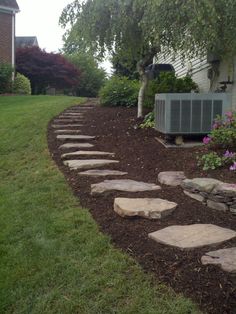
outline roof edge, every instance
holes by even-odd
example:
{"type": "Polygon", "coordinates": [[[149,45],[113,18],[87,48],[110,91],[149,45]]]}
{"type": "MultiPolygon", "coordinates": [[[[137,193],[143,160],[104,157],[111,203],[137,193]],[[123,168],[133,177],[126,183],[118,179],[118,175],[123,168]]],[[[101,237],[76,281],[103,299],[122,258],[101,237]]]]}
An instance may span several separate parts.
{"type": "Polygon", "coordinates": [[[14,8],[9,7],[0,5],[0,10],[6,11],[8,12],[15,13],[13,14],[20,12],[20,9],[14,8]]]}

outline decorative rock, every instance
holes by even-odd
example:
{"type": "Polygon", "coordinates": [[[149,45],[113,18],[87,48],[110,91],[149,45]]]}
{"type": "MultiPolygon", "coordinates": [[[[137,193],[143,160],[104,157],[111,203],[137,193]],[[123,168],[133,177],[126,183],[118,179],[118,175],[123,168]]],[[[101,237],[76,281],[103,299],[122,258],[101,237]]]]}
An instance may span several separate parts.
{"type": "Polygon", "coordinates": [[[158,175],[158,179],[161,184],[163,184],[173,186],[177,186],[181,184],[183,180],[187,179],[186,178],[184,174],[184,172],[180,171],[168,171],[166,172],[160,172],[158,175]]]}
{"type": "Polygon", "coordinates": [[[78,130],[70,130],[66,129],[68,130],[56,130],[53,132],[57,134],[60,133],[79,133],[82,131],[78,130]]]}
{"type": "Polygon", "coordinates": [[[61,157],[64,158],[72,156],[109,156],[114,157],[115,154],[113,153],[97,151],[75,151],[77,152],[67,153],[62,155],[61,157]]]}
{"type": "Polygon", "coordinates": [[[73,135],[69,134],[71,135],[57,135],[57,139],[63,140],[72,139],[83,140],[94,139],[95,137],[95,136],[79,135],[73,135]]]}
{"type": "Polygon", "coordinates": [[[201,247],[208,245],[212,245],[221,243],[236,237],[236,233],[235,231],[210,224],[192,224],[194,225],[180,226],[171,226],[155,232],[148,234],[149,237],[157,242],[176,247],[183,249],[189,249],[201,247]]]}
{"type": "Polygon", "coordinates": [[[228,211],[229,209],[229,207],[224,203],[216,202],[208,199],[207,202],[207,206],[213,209],[219,210],[222,211],[228,211]]]}
{"type": "Polygon", "coordinates": [[[215,179],[209,178],[195,178],[193,179],[187,179],[182,182],[182,187],[187,190],[198,190],[198,191],[210,193],[216,186],[222,183],[221,181],[215,179]]]}
{"type": "Polygon", "coordinates": [[[82,169],[89,169],[101,167],[106,166],[112,164],[119,163],[119,161],[113,160],[106,160],[92,159],[90,160],[68,160],[64,161],[64,165],[68,166],[71,170],[82,169]]]}
{"type": "Polygon", "coordinates": [[[215,187],[215,189],[213,191],[214,194],[220,194],[226,196],[232,197],[236,197],[236,184],[233,184],[223,183],[215,187]]]}
{"type": "Polygon", "coordinates": [[[191,193],[187,191],[184,190],[184,194],[185,194],[190,197],[196,200],[201,202],[205,202],[205,198],[201,195],[197,193],[191,193]]]}
{"type": "Polygon", "coordinates": [[[114,170],[87,170],[89,171],[80,172],[79,175],[82,176],[89,176],[98,177],[102,176],[100,177],[107,176],[122,176],[128,174],[127,172],[123,172],[114,170]]]}
{"type": "Polygon", "coordinates": [[[230,207],[230,212],[234,215],[236,215],[236,208],[234,207],[230,207]]]}
{"type": "Polygon", "coordinates": [[[172,202],[157,198],[138,198],[134,199],[130,198],[116,198],[114,202],[114,211],[123,217],[128,217],[139,216],[150,219],[160,219],[167,216],[172,213],[177,206],[177,204],[172,202]]]}
{"type": "Polygon", "coordinates": [[[57,124],[59,125],[55,124],[53,125],[52,126],[52,127],[57,129],[57,128],[61,129],[59,128],[75,127],[80,127],[84,125],[80,124],[57,124]]]}
{"type": "Polygon", "coordinates": [[[201,258],[201,261],[203,265],[211,264],[215,265],[219,265],[224,271],[232,273],[236,273],[236,247],[232,247],[234,248],[223,249],[206,253],[206,255],[201,258]]]}
{"type": "Polygon", "coordinates": [[[153,191],[161,189],[160,186],[153,184],[126,179],[122,180],[106,180],[100,183],[91,185],[91,194],[102,194],[100,193],[115,191],[113,190],[119,191],[136,192],[153,191]]]}
{"type": "Polygon", "coordinates": [[[58,148],[63,149],[78,148],[91,148],[95,146],[93,144],[85,143],[67,143],[62,145],[58,148]]]}

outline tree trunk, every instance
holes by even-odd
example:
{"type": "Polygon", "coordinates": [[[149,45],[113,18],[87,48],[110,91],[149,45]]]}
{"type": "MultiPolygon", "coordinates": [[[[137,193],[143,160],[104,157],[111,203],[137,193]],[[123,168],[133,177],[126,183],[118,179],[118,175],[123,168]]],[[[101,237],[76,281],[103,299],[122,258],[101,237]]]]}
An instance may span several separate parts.
{"type": "Polygon", "coordinates": [[[138,111],[137,116],[138,118],[143,116],[143,105],[144,101],[145,93],[148,83],[148,78],[144,70],[139,72],[140,74],[141,87],[140,88],[138,98],[138,111]]]}

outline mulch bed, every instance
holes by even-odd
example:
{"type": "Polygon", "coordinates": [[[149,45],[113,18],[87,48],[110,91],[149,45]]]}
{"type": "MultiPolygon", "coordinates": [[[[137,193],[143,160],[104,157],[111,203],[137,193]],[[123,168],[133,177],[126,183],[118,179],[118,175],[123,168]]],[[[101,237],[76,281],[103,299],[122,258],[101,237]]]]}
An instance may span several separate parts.
{"type": "MultiPolygon", "coordinates": [[[[55,140],[56,136],[49,123],[48,132],[48,141],[50,151],[59,168],[64,174],[75,194],[80,200],[81,205],[90,209],[92,215],[99,225],[101,231],[110,236],[114,245],[126,252],[138,261],[145,271],[153,273],[159,281],[171,286],[177,293],[182,293],[197,303],[204,312],[215,314],[236,313],[236,276],[226,273],[216,266],[203,266],[200,260],[204,253],[213,250],[236,246],[236,239],[220,245],[185,251],[159,244],[148,238],[148,233],[173,225],[184,225],[198,223],[209,223],[236,230],[236,217],[231,214],[213,210],[186,196],[180,187],[174,187],[162,186],[162,190],[154,192],[136,193],[127,193],[115,192],[108,195],[90,196],[90,185],[108,179],[103,177],[97,178],[79,177],[76,171],[71,171],[63,165],[60,157],[61,153],[57,147],[64,142],[55,140]],[[158,197],[177,202],[178,206],[172,215],[161,220],[152,221],[140,218],[126,219],[119,217],[113,210],[114,197],[124,197],[158,197]]],[[[127,176],[118,178],[127,178],[147,182],[159,184],[157,177],[160,171],[183,170],[188,178],[201,177],[212,177],[227,182],[235,182],[235,174],[226,170],[204,172],[196,165],[196,156],[204,151],[204,147],[187,149],[165,149],[155,138],[160,135],[154,129],[141,129],[136,126],[141,122],[136,119],[136,109],[95,107],[94,109],[86,111],[81,134],[96,135],[96,139],[93,141],[95,150],[114,152],[115,158],[121,162],[104,168],[129,172],[127,176]]],[[[109,177],[109,179],[117,179],[117,177],[109,177]]]]}

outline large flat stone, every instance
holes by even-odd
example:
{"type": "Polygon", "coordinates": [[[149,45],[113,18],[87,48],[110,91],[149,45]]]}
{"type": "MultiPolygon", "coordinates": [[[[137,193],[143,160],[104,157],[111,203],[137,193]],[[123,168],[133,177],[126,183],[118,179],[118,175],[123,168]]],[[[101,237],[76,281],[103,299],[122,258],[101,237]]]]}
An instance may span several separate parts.
{"type": "Polygon", "coordinates": [[[91,194],[100,194],[106,192],[117,191],[136,192],[153,191],[161,189],[160,186],[153,184],[142,182],[126,179],[122,179],[124,180],[106,180],[100,183],[91,185],[91,194]]]}
{"type": "Polygon", "coordinates": [[[77,152],[67,153],[62,155],[61,157],[64,158],[72,156],[109,156],[113,157],[116,155],[113,153],[98,151],[75,151],[77,152]]]}
{"type": "Polygon", "coordinates": [[[61,115],[70,116],[83,116],[83,113],[78,113],[80,112],[77,113],[65,112],[61,115]]]}
{"type": "Polygon", "coordinates": [[[209,178],[195,178],[193,179],[187,179],[182,182],[182,184],[181,184],[184,189],[191,190],[197,190],[203,192],[209,193],[218,185],[222,183],[221,181],[215,179],[209,178]]]}
{"type": "Polygon", "coordinates": [[[80,130],[76,130],[75,128],[75,130],[67,129],[63,129],[59,130],[55,130],[54,133],[58,134],[62,133],[66,134],[67,133],[80,133],[81,131],[80,130]]]}
{"type": "Polygon", "coordinates": [[[167,216],[171,214],[177,206],[176,203],[157,198],[116,198],[114,202],[114,211],[123,217],[128,217],[139,216],[150,219],[160,219],[167,216]]]}
{"type": "Polygon", "coordinates": [[[81,127],[84,125],[82,124],[53,124],[52,127],[56,129],[66,128],[71,127],[81,127]]]}
{"type": "Polygon", "coordinates": [[[223,183],[218,185],[214,188],[213,192],[214,194],[218,194],[231,197],[236,197],[236,184],[223,183]]]}
{"type": "Polygon", "coordinates": [[[192,198],[193,199],[198,200],[196,201],[204,202],[205,200],[205,198],[201,195],[197,193],[191,193],[187,191],[184,190],[184,194],[192,198]]]}
{"type": "Polygon", "coordinates": [[[215,209],[221,211],[227,211],[229,210],[229,206],[228,208],[227,204],[219,202],[216,202],[208,199],[207,202],[207,206],[210,208],[215,209]]]}
{"type": "Polygon", "coordinates": [[[88,169],[97,168],[105,166],[112,164],[119,163],[119,161],[113,160],[108,160],[104,159],[104,160],[95,159],[91,159],[89,160],[68,160],[64,161],[64,164],[73,170],[80,169],[88,169]]]}
{"type": "Polygon", "coordinates": [[[82,119],[63,119],[59,118],[61,119],[55,119],[54,122],[55,124],[60,123],[65,123],[70,124],[74,122],[81,122],[84,120],[82,119]]]}
{"type": "Polygon", "coordinates": [[[204,265],[211,264],[215,265],[219,265],[224,271],[232,273],[236,273],[236,247],[232,247],[234,248],[220,249],[222,250],[212,251],[205,254],[201,259],[202,264],[204,265]]]}
{"type": "Polygon", "coordinates": [[[183,249],[191,249],[201,247],[208,245],[213,245],[221,243],[236,237],[236,232],[232,230],[223,228],[215,225],[209,224],[194,224],[192,225],[183,226],[179,225],[171,226],[155,232],[148,234],[149,237],[157,242],[176,247],[183,249]]]}
{"type": "Polygon", "coordinates": [[[89,143],[67,143],[62,145],[58,148],[63,149],[79,148],[90,148],[94,147],[94,145],[89,143]]]}
{"type": "Polygon", "coordinates": [[[127,172],[123,172],[114,170],[99,170],[95,169],[93,170],[89,170],[82,172],[79,173],[80,176],[89,176],[96,177],[113,176],[122,176],[128,174],[127,172]]]}
{"type": "Polygon", "coordinates": [[[186,178],[185,175],[183,171],[168,171],[164,172],[160,172],[158,175],[158,179],[161,184],[163,184],[171,186],[177,186],[181,184],[183,180],[187,179],[186,178]]]}
{"type": "Polygon", "coordinates": [[[66,135],[65,134],[61,135],[57,135],[57,139],[64,140],[70,139],[83,140],[95,139],[95,136],[81,135],[74,135],[70,134],[66,135]]]}

